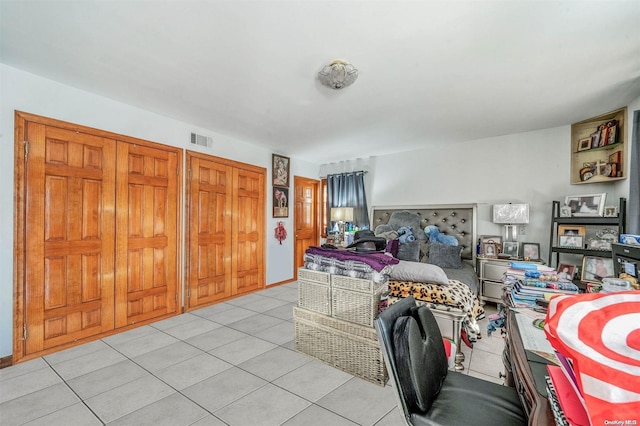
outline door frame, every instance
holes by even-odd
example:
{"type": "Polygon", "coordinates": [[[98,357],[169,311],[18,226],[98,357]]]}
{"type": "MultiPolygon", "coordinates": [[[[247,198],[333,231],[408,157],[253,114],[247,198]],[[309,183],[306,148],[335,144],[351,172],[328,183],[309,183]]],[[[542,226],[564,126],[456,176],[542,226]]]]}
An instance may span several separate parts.
{"type": "MultiPolygon", "coordinates": [[[[322,205],[323,207],[322,198],[322,189],[321,180],[304,177],[295,175],[293,180],[294,188],[294,194],[296,194],[296,184],[302,180],[309,182],[313,182],[315,187],[314,207],[316,224],[315,231],[314,240],[320,242],[322,222],[322,205]]],[[[294,234],[293,249],[293,275],[294,281],[298,279],[296,261],[296,248],[295,233],[297,229],[297,217],[294,211],[293,230],[294,234]]]]}

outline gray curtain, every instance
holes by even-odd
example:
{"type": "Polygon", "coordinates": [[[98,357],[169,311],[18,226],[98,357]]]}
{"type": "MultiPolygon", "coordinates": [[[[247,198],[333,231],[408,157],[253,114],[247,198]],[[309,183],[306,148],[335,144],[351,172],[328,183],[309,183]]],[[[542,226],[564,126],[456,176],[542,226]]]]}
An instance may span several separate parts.
{"type": "Polygon", "coordinates": [[[333,207],[354,207],[354,220],[353,224],[359,228],[369,227],[369,220],[364,181],[364,171],[346,173],[327,175],[328,204],[329,208],[327,212],[327,222],[329,225],[329,231],[333,228],[334,224],[330,219],[330,209],[333,207]]]}
{"type": "Polygon", "coordinates": [[[630,186],[628,202],[627,227],[627,232],[631,234],[640,234],[640,208],[640,110],[634,111],[633,123],[631,131],[631,157],[629,177],[630,177],[630,186]]]}

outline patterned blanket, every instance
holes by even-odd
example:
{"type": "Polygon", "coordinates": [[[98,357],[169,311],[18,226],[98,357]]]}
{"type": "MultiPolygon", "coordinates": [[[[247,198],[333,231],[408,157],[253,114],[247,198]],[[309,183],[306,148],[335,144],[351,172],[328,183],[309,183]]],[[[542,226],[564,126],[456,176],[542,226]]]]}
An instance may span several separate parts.
{"type": "Polygon", "coordinates": [[[458,309],[466,314],[465,320],[462,325],[470,341],[475,341],[480,334],[480,330],[477,320],[484,318],[485,313],[478,299],[467,285],[457,280],[450,279],[448,285],[443,285],[431,283],[422,283],[406,281],[389,281],[389,302],[393,303],[399,298],[403,298],[413,295],[416,300],[425,302],[428,304],[451,307],[458,309]]]}
{"type": "Polygon", "coordinates": [[[329,257],[316,254],[304,253],[305,268],[307,269],[356,278],[370,280],[378,284],[385,284],[388,280],[388,276],[391,266],[384,266],[381,271],[377,271],[371,266],[366,263],[355,260],[341,260],[333,257],[329,257]]]}

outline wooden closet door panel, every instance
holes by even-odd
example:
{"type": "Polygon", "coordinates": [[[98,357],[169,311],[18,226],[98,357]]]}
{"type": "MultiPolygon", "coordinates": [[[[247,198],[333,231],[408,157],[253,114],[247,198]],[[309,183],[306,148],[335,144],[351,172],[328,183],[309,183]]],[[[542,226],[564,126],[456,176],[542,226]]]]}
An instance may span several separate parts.
{"type": "Polygon", "coordinates": [[[231,237],[232,231],[231,218],[233,183],[232,167],[201,158],[194,157],[188,152],[188,162],[191,173],[188,191],[188,204],[189,208],[187,228],[189,241],[188,242],[188,307],[192,308],[208,304],[231,296],[231,237]]]}
{"type": "Polygon", "coordinates": [[[114,278],[115,144],[113,140],[35,123],[28,123],[27,132],[29,143],[26,178],[25,241],[26,298],[25,322],[27,334],[25,353],[27,355],[108,331],[114,328],[113,298],[114,278]]]}
{"type": "Polygon", "coordinates": [[[117,146],[117,166],[116,261],[116,328],[176,312],[177,301],[178,223],[178,155],[172,151],[118,141],[117,146]]]}
{"type": "Polygon", "coordinates": [[[252,171],[236,168],[234,172],[234,182],[235,192],[232,224],[234,230],[232,243],[233,251],[232,270],[234,274],[232,281],[233,294],[243,293],[254,290],[264,288],[264,205],[264,174],[252,171]]]}
{"type": "Polygon", "coordinates": [[[318,203],[319,181],[300,177],[295,177],[294,182],[294,207],[295,219],[294,223],[295,229],[294,251],[295,255],[294,264],[294,273],[297,278],[297,271],[298,267],[304,266],[304,255],[307,248],[313,245],[317,245],[320,239],[319,230],[318,203]]]}

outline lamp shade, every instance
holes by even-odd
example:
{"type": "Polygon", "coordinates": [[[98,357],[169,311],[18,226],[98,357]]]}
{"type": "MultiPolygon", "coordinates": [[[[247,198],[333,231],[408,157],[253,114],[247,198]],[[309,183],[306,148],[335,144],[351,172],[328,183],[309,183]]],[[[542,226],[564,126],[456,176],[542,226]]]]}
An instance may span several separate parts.
{"type": "Polygon", "coordinates": [[[493,206],[493,223],[500,224],[529,224],[529,204],[510,204],[497,204],[493,206]]]}
{"type": "Polygon", "coordinates": [[[335,221],[352,222],[354,217],[354,209],[351,207],[338,207],[334,208],[331,208],[331,221],[335,221]]]}

